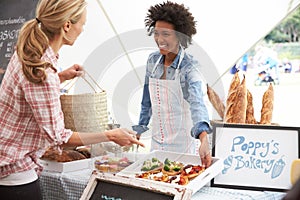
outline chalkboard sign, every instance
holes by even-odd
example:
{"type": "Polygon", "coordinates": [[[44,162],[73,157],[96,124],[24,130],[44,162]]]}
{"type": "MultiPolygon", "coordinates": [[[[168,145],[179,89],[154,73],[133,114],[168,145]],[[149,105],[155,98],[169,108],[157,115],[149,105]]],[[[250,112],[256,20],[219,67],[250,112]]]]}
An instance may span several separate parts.
{"type": "Polygon", "coordinates": [[[90,199],[91,200],[101,200],[101,199],[105,200],[109,199],[118,200],[140,200],[142,196],[144,200],[151,200],[155,199],[166,200],[172,200],[174,199],[174,195],[165,194],[161,193],[155,192],[141,188],[133,187],[128,187],[128,185],[121,184],[114,182],[107,181],[99,179],[98,178],[96,187],[90,199]],[[131,191],[134,189],[134,192],[131,191]]]}
{"type": "Polygon", "coordinates": [[[9,61],[14,51],[16,42],[18,37],[19,31],[23,24],[30,19],[35,18],[35,11],[38,0],[0,0],[0,7],[1,10],[0,15],[0,84],[1,84],[3,77],[9,61]]]}
{"type": "Polygon", "coordinates": [[[160,182],[152,181],[130,177],[117,176],[117,175],[93,172],[88,184],[85,189],[81,197],[81,200],[131,200],[141,200],[139,199],[148,200],[153,200],[157,199],[164,200],[190,200],[192,195],[192,190],[179,185],[169,184],[171,185],[161,184],[160,182]]]}
{"type": "Polygon", "coordinates": [[[221,173],[213,179],[211,184],[212,186],[242,189],[278,191],[286,191],[292,187],[290,177],[292,160],[298,159],[300,154],[299,150],[300,138],[299,140],[300,127],[291,127],[260,125],[228,124],[215,123],[213,129],[213,155],[223,159],[223,169],[221,173]]]}

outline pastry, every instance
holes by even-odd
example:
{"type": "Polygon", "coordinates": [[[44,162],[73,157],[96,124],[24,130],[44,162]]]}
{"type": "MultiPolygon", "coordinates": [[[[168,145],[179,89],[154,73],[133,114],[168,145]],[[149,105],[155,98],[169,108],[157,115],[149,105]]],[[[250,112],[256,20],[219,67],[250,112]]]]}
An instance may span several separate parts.
{"type": "Polygon", "coordinates": [[[165,174],[166,174],[170,176],[174,176],[180,174],[182,171],[184,166],[183,163],[181,163],[177,161],[172,161],[167,158],[166,158],[164,162],[163,168],[162,169],[162,173],[165,174]]]}
{"type": "Polygon", "coordinates": [[[189,182],[189,180],[187,176],[179,175],[174,175],[176,176],[171,176],[170,175],[169,180],[168,182],[172,184],[185,185],[187,185],[189,182]]]}
{"type": "Polygon", "coordinates": [[[189,180],[190,180],[196,177],[200,174],[205,170],[205,168],[199,165],[194,165],[188,164],[190,165],[186,165],[183,169],[182,174],[183,176],[187,176],[189,180]]]}
{"type": "Polygon", "coordinates": [[[125,168],[131,164],[134,163],[127,158],[128,157],[118,158],[110,158],[106,156],[104,156],[100,158],[96,160],[95,160],[94,164],[95,168],[102,172],[112,172],[110,173],[118,172],[125,168]]]}
{"type": "Polygon", "coordinates": [[[96,160],[94,163],[95,168],[99,170],[101,172],[109,172],[109,168],[111,166],[107,163],[109,162],[105,162],[98,160],[96,160]]]}
{"type": "Polygon", "coordinates": [[[150,172],[153,173],[161,171],[162,167],[163,167],[163,163],[159,160],[157,158],[153,157],[153,158],[145,160],[143,163],[141,170],[142,171],[150,172]]]}

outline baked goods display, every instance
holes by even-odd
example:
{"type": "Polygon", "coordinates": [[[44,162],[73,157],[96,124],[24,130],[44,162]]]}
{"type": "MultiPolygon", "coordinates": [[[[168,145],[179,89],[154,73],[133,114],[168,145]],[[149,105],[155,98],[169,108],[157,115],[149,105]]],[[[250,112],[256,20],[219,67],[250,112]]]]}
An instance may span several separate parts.
{"type": "Polygon", "coordinates": [[[141,169],[142,172],[135,175],[136,178],[140,178],[150,180],[163,182],[173,184],[183,185],[187,185],[191,180],[195,178],[202,173],[205,169],[205,168],[199,165],[186,164],[176,161],[172,161],[169,159],[167,157],[161,166],[162,161],[158,161],[160,167],[157,167],[156,170],[151,170],[145,171],[145,163],[152,160],[153,159],[157,160],[157,158],[153,158],[145,161],[142,166],[141,169]]]}
{"type": "Polygon", "coordinates": [[[270,83],[262,98],[261,118],[259,122],[255,118],[254,113],[253,96],[251,92],[247,87],[246,82],[246,77],[244,74],[241,82],[238,70],[233,76],[229,86],[223,117],[222,116],[223,104],[219,97],[213,89],[207,85],[207,93],[210,101],[213,106],[219,114],[223,122],[227,123],[246,124],[264,124],[268,125],[272,124],[273,103],[274,99],[274,89],[272,83],[270,83]]]}
{"type": "MultiPolygon", "coordinates": [[[[49,149],[48,148],[40,159],[53,161],[60,162],[67,162],[84,159],[89,158],[87,153],[85,152],[86,155],[85,155],[79,151],[78,151],[75,149],[63,149],[62,151],[58,151],[58,150],[51,147],[49,149]]],[[[88,151],[87,149],[84,151],[88,151]]]]}
{"type": "Polygon", "coordinates": [[[134,162],[131,161],[126,157],[119,158],[106,156],[102,156],[94,161],[94,165],[97,170],[101,172],[106,172],[115,173],[120,171],[128,166],[134,162]]]}

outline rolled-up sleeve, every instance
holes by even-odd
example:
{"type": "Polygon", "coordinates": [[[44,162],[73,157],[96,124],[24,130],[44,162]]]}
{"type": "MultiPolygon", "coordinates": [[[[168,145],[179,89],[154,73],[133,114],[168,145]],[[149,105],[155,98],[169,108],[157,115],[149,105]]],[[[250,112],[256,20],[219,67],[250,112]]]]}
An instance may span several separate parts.
{"type": "Polygon", "coordinates": [[[145,84],[143,90],[143,96],[141,104],[141,109],[139,121],[139,125],[143,125],[147,126],[150,120],[152,113],[151,107],[151,103],[149,91],[149,84],[145,84]]]}
{"type": "Polygon", "coordinates": [[[204,101],[203,84],[199,70],[194,66],[193,66],[188,69],[184,75],[185,75],[185,85],[183,90],[185,99],[189,102],[190,106],[191,116],[193,123],[193,127],[191,130],[191,134],[194,138],[198,138],[200,134],[204,131],[210,133],[211,131],[208,111],[204,101]]]}

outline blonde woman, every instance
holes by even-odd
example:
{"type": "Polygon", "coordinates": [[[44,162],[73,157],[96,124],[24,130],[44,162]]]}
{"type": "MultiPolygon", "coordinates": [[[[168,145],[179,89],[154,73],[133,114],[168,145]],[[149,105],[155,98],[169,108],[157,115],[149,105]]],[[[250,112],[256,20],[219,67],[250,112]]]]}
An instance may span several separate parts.
{"type": "Polygon", "coordinates": [[[36,9],[36,18],[26,22],[20,31],[16,47],[16,50],[9,63],[1,86],[0,101],[0,188],[1,199],[42,199],[38,179],[39,174],[43,168],[36,162],[49,146],[55,146],[58,148],[69,145],[76,146],[97,143],[105,141],[112,141],[122,146],[137,144],[144,145],[134,138],[135,133],[126,129],[115,129],[111,131],[99,133],[84,133],[74,132],[64,127],[64,121],[59,99],[60,93],[60,83],[64,81],[81,75],[83,68],[79,65],[75,65],[62,72],[58,73],[58,69],[57,62],[59,49],[64,45],[72,45],[83,30],[83,27],[86,21],[86,2],[83,0],[40,0],[36,9]]]}

